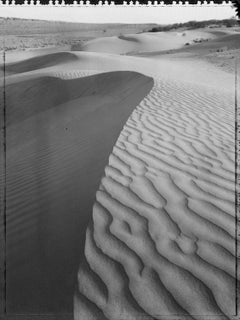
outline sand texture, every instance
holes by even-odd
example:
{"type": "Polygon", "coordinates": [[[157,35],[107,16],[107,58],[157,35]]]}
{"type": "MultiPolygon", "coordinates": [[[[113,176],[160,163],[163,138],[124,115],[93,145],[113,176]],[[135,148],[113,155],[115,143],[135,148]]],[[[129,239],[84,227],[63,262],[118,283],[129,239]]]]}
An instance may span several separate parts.
{"type": "Polygon", "coordinates": [[[6,85],[7,103],[7,205],[7,261],[8,309],[17,312],[70,312],[72,308],[72,298],[79,261],[79,255],[83,250],[86,226],[88,222],[95,194],[110,153],[124,124],[134,108],[152,88],[153,80],[140,74],[131,72],[115,72],[85,77],[86,71],[79,78],[65,80],[51,76],[42,76],[6,85]],[[111,96],[107,93],[110,88],[111,96]]]}
{"type": "Polygon", "coordinates": [[[155,80],[155,85],[151,92],[139,105],[129,118],[109,158],[109,162],[97,193],[91,221],[86,234],[85,259],[78,272],[78,292],[75,298],[75,319],[166,319],[165,315],[179,315],[178,319],[185,319],[185,315],[191,315],[190,319],[204,319],[203,315],[222,315],[221,319],[229,319],[227,315],[233,315],[235,311],[235,255],[234,184],[234,119],[229,97],[222,95],[220,91],[208,93],[203,87],[193,87],[177,83],[155,80]]]}
{"type": "Polygon", "coordinates": [[[232,62],[226,56],[239,48],[233,45],[239,31],[195,30],[118,35],[96,37],[65,51],[37,51],[22,53],[21,58],[14,54],[10,55],[6,67],[7,131],[7,195],[8,309],[14,312],[71,312],[73,306],[74,320],[176,320],[232,320],[236,311],[236,264],[235,252],[237,240],[235,236],[235,142],[234,70],[232,62]],[[221,58],[223,44],[227,46],[225,57],[221,58]],[[219,63],[222,58],[225,64],[224,69],[219,63]],[[201,42],[196,44],[196,39],[208,39],[201,42]],[[190,42],[187,50],[184,42],[190,42]]]}
{"type": "MultiPolygon", "coordinates": [[[[174,319],[233,319],[236,311],[235,226],[234,117],[234,77],[207,63],[205,59],[190,57],[168,58],[164,56],[154,60],[146,59],[138,66],[143,73],[150,73],[154,80],[154,87],[133,112],[126,123],[110,156],[93,206],[92,217],[86,233],[85,248],[85,256],[80,265],[78,276],[78,288],[75,295],[74,313],[75,319],[174,319]]],[[[134,69],[139,59],[134,61],[129,58],[128,63],[134,69]]],[[[113,65],[114,56],[108,56],[113,65]]],[[[108,52],[112,52],[112,45],[108,52]]]]}

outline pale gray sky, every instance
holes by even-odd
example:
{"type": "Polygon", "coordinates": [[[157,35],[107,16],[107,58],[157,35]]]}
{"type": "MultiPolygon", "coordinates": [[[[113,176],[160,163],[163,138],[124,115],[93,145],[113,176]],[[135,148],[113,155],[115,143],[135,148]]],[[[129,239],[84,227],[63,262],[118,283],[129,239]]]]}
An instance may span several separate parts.
{"type": "Polygon", "coordinates": [[[21,5],[11,6],[0,5],[0,17],[13,17],[34,19],[55,20],[90,23],[149,23],[168,24],[178,22],[185,22],[191,20],[227,19],[235,16],[235,12],[231,5],[217,5],[206,5],[198,6],[194,5],[188,6],[135,6],[60,6],[19,6],[21,5]]]}

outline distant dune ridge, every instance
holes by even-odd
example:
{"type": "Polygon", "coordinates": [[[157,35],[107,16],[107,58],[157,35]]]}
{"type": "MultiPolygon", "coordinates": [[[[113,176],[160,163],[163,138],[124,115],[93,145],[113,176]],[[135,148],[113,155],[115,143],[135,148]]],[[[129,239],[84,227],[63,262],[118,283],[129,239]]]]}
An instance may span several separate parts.
{"type": "MultiPolygon", "coordinates": [[[[158,33],[129,34],[85,41],[84,46],[74,47],[75,51],[26,53],[25,59],[14,58],[14,54],[10,55],[6,78],[8,159],[7,173],[8,183],[8,308],[15,312],[24,311],[59,312],[71,311],[74,295],[74,320],[133,320],[160,319],[233,320],[236,307],[235,233],[234,110],[234,76],[232,68],[219,68],[218,51],[228,40],[231,47],[238,31],[223,31],[208,29],[158,33]],[[206,57],[212,44],[214,51],[212,65],[206,57]],[[166,54],[163,50],[172,50],[174,54],[166,54]],[[190,41],[188,52],[184,43],[190,41]],[[226,40],[218,40],[224,35],[228,35],[226,40]]],[[[239,48],[230,47],[225,50],[227,54],[239,48]]],[[[227,66],[231,65],[230,59],[224,57],[227,66]]]]}
{"type": "Polygon", "coordinates": [[[73,45],[72,49],[74,50],[115,53],[120,54],[142,52],[148,52],[165,50],[181,48],[184,44],[192,41],[197,38],[203,38],[208,39],[214,38],[214,35],[203,31],[189,30],[184,32],[164,32],[152,33],[132,34],[125,36],[118,36],[99,38],[95,39],[85,42],[81,45],[73,45]]]}
{"type": "Polygon", "coordinates": [[[77,60],[77,57],[73,54],[69,52],[59,52],[57,53],[53,53],[40,56],[32,57],[23,61],[16,62],[7,64],[6,69],[6,73],[14,73],[12,74],[27,72],[35,70],[49,67],[58,65],[62,63],[65,63],[77,60]]]}
{"type": "Polygon", "coordinates": [[[122,24],[100,23],[96,24],[92,23],[76,23],[57,21],[35,20],[12,18],[0,18],[0,23],[1,27],[0,32],[0,50],[24,50],[28,48],[36,48],[53,47],[70,46],[73,44],[79,44],[86,40],[92,39],[96,37],[109,36],[113,36],[123,34],[143,32],[158,26],[155,24],[122,24]]]}

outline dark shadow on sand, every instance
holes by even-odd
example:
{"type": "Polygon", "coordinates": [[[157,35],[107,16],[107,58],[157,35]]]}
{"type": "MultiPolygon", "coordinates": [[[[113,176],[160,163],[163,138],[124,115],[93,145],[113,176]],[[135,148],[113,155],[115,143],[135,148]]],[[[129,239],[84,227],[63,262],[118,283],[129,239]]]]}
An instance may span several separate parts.
{"type": "Polygon", "coordinates": [[[110,153],[123,126],[132,111],[149,92],[154,84],[152,79],[134,72],[112,72],[73,80],[63,80],[51,77],[43,77],[8,85],[6,89],[7,99],[7,312],[12,313],[45,313],[72,312],[73,295],[78,266],[84,248],[85,232],[98,186],[110,153]]]}

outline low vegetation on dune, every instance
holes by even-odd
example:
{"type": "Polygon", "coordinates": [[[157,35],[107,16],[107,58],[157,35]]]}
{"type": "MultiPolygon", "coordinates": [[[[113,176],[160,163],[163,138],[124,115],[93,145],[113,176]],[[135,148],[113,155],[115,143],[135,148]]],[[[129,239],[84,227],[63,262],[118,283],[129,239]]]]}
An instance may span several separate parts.
{"type": "Polygon", "coordinates": [[[151,32],[155,32],[168,31],[180,28],[194,29],[201,28],[210,27],[208,28],[215,27],[224,27],[222,26],[229,27],[239,26],[239,22],[236,19],[232,18],[233,19],[216,20],[196,21],[191,21],[184,23],[177,23],[169,25],[165,25],[154,27],[148,31],[151,32]]]}
{"type": "Polygon", "coordinates": [[[195,21],[191,21],[184,23],[177,23],[169,25],[145,24],[97,24],[75,23],[59,21],[50,21],[30,19],[8,18],[0,18],[0,50],[10,51],[15,50],[25,50],[31,48],[62,47],[72,48],[73,47],[81,47],[87,41],[95,38],[102,37],[120,36],[124,34],[137,34],[147,32],[161,32],[175,30],[183,28],[190,30],[201,28],[231,27],[235,27],[239,25],[239,21],[235,18],[222,20],[195,21]]]}

